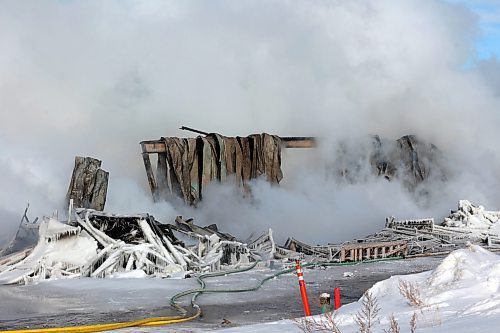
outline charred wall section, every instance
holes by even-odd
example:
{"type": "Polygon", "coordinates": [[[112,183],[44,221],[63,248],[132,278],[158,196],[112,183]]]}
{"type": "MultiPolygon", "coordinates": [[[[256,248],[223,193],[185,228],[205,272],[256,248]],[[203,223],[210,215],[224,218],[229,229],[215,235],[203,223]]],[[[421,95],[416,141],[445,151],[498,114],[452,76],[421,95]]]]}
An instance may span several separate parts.
{"type": "MultiPolygon", "coordinates": [[[[193,138],[166,137],[159,140],[164,144],[164,149],[158,153],[158,158],[155,179],[149,176],[154,198],[167,200],[174,196],[182,197],[186,203],[194,205],[203,198],[203,188],[212,181],[225,182],[229,179],[233,179],[237,184],[243,186],[251,179],[263,177],[271,183],[279,183],[283,176],[281,168],[281,139],[277,136],[264,133],[250,135],[246,137],[226,137],[219,134],[210,134],[193,138]]],[[[147,173],[149,168],[145,162],[147,173]]]]}

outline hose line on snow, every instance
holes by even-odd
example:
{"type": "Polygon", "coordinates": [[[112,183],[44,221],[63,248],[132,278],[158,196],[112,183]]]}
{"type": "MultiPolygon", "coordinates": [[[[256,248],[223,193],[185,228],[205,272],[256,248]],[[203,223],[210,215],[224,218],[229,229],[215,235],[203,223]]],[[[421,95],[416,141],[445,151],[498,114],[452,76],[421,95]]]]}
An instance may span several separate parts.
{"type": "MultiPolygon", "coordinates": [[[[197,296],[203,293],[236,293],[241,292],[256,291],[266,282],[282,275],[296,271],[295,267],[279,271],[278,272],[266,277],[253,286],[249,287],[232,289],[206,289],[205,287],[204,278],[220,276],[230,274],[247,271],[255,267],[258,262],[255,262],[253,265],[244,269],[234,271],[209,273],[201,275],[198,278],[202,287],[181,292],[175,295],[171,299],[171,306],[178,307],[176,300],[181,297],[194,294],[193,299],[195,300],[197,296]]],[[[356,265],[362,262],[346,262],[342,263],[328,262],[312,262],[308,263],[302,264],[302,268],[314,266],[347,266],[356,265]]],[[[401,257],[389,257],[387,258],[366,260],[361,263],[369,263],[383,261],[403,259],[401,257]]]]}
{"type": "MultiPolygon", "coordinates": [[[[250,271],[261,261],[259,260],[246,267],[232,270],[201,274],[196,278],[201,287],[180,292],[171,297],[169,304],[182,314],[181,316],[161,317],[153,317],[133,321],[118,323],[111,323],[81,326],[49,328],[31,329],[0,331],[2,333],[89,333],[106,331],[141,326],[155,326],[186,322],[198,318],[201,314],[201,308],[196,302],[197,297],[204,293],[233,293],[254,291],[259,289],[263,284],[272,279],[295,271],[295,267],[279,271],[262,279],[254,286],[242,288],[216,289],[207,289],[204,279],[214,277],[250,271]],[[178,298],[193,294],[191,301],[191,306],[195,311],[193,315],[188,315],[188,311],[177,303],[178,298]]],[[[361,262],[347,262],[343,263],[325,262],[310,262],[302,265],[303,268],[314,266],[347,266],[359,264],[361,262]]],[[[361,261],[365,263],[402,259],[402,257],[392,257],[388,258],[376,259],[361,261]]]]}
{"type": "MultiPolygon", "coordinates": [[[[141,326],[158,326],[186,322],[198,318],[201,314],[201,308],[195,303],[196,299],[201,293],[193,292],[187,294],[196,294],[192,297],[191,304],[195,312],[191,315],[186,315],[189,312],[175,302],[176,298],[184,296],[182,292],[173,296],[170,302],[171,306],[178,310],[182,315],[178,316],[164,317],[152,317],[133,321],[117,323],[110,323],[91,325],[49,328],[29,329],[0,331],[0,333],[77,333],[89,333],[107,331],[125,328],[141,326]]],[[[227,271],[212,273],[201,274],[197,279],[202,289],[195,289],[198,290],[203,290],[206,285],[203,279],[216,276],[232,274],[240,272],[244,272],[252,269],[257,265],[259,261],[255,261],[252,265],[244,268],[227,271]]]]}

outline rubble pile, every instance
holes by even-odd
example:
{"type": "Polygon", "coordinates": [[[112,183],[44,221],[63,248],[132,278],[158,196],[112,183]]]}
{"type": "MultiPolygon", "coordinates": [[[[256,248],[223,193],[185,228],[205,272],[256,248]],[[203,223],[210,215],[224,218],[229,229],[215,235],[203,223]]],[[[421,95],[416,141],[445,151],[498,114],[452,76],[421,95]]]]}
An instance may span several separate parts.
{"type": "Polygon", "coordinates": [[[465,200],[460,200],[457,210],[452,212],[441,225],[436,225],[433,219],[397,220],[393,217],[387,218],[385,226],[381,231],[363,238],[336,244],[312,246],[290,237],[283,247],[275,243],[271,229],[248,244],[229,234],[221,232],[215,224],[203,227],[194,224],[193,220],[177,217],[174,224],[161,224],[148,214],[130,215],[115,215],[88,209],[79,208],[74,211],[73,218],[67,223],[63,223],[54,218],[45,218],[39,225],[39,238],[36,246],[13,253],[0,259],[0,284],[28,283],[33,281],[55,278],[90,277],[106,277],[129,274],[164,277],[192,272],[216,271],[255,261],[285,261],[300,258],[309,262],[335,262],[358,261],[449,252],[472,243],[484,245],[491,250],[500,249],[500,237],[498,226],[500,212],[487,211],[481,206],[476,206],[465,200]]]}
{"type": "Polygon", "coordinates": [[[38,218],[36,218],[32,221],[28,218],[27,213],[29,207],[29,203],[24,212],[21,222],[15,235],[7,244],[4,249],[0,248],[0,257],[4,256],[23,250],[28,247],[33,246],[36,242],[38,238],[38,218]]]}
{"type": "Polygon", "coordinates": [[[486,211],[484,207],[480,205],[478,206],[473,205],[469,200],[460,200],[458,204],[458,208],[456,211],[452,211],[448,217],[444,219],[443,225],[451,227],[488,230],[496,234],[500,234],[500,224],[496,224],[500,219],[500,211],[486,211]]]}
{"type": "Polygon", "coordinates": [[[36,246],[4,257],[0,260],[0,284],[28,283],[34,281],[56,278],[93,277],[104,277],[141,271],[143,275],[151,276],[168,277],[174,274],[186,274],[191,271],[221,270],[224,265],[233,266],[270,257],[271,249],[275,247],[271,231],[266,235],[258,238],[258,242],[248,245],[238,241],[232,236],[218,232],[216,226],[200,227],[179,217],[175,225],[163,225],[147,214],[139,215],[113,215],[89,209],[76,209],[72,220],[68,223],[63,223],[53,218],[45,218],[39,225],[39,238],[36,246]],[[181,233],[197,241],[194,245],[187,245],[176,237],[174,233],[181,233]]]}
{"type": "Polygon", "coordinates": [[[333,244],[313,246],[307,244],[293,238],[289,238],[283,247],[289,251],[297,251],[304,255],[310,260],[316,259],[341,262],[352,260],[365,260],[383,258],[394,256],[406,256],[432,254],[448,252],[465,246],[470,243],[477,244],[487,247],[491,250],[500,250],[500,211],[486,211],[483,206],[476,206],[465,200],[459,200],[458,209],[450,214],[440,225],[436,225],[433,218],[405,220],[397,220],[393,217],[387,217],[385,227],[380,231],[362,238],[340,244],[333,244]]]}

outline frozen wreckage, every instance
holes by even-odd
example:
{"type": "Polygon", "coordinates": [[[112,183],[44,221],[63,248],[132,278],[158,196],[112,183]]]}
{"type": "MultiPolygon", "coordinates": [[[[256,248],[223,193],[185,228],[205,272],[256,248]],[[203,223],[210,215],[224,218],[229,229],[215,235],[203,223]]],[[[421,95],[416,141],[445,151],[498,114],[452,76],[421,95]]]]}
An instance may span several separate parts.
{"type": "Polygon", "coordinates": [[[380,231],[362,238],[340,244],[333,244],[312,246],[290,237],[285,244],[286,249],[300,252],[306,256],[323,260],[342,262],[347,261],[359,261],[392,257],[400,257],[439,254],[447,253],[458,248],[464,247],[469,243],[479,244],[492,251],[500,250],[500,211],[486,211],[483,206],[475,206],[467,200],[459,200],[458,209],[453,211],[440,225],[435,224],[434,218],[405,220],[397,220],[392,216],[386,219],[385,227],[380,231]]]}
{"type": "Polygon", "coordinates": [[[53,218],[45,218],[39,225],[39,238],[36,246],[7,256],[0,259],[0,284],[21,284],[44,279],[57,278],[125,276],[130,272],[147,276],[169,277],[175,274],[184,275],[192,271],[220,270],[227,266],[233,266],[270,257],[275,247],[271,232],[258,238],[254,243],[246,244],[238,241],[230,235],[220,233],[214,225],[202,228],[195,225],[190,221],[185,221],[178,217],[175,225],[161,224],[150,215],[113,215],[89,209],[76,209],[72,221],[65,224],[53,218]],[[195,245],[187,245],[176,237],[173,233],[181,233],[196,241],[195,245]]]}
{"type": "Polygon", "coordinates": [[[75,209],[71,222],[63,223],[54,218],[45,218],[39,225],[39,239],[36,246],[13,253],[0,259],[0,284],[28,283],[34,281],[53,278],[104,277],[135,275],[165,277],[176,275],[184,276],[192,272],[217,271],[251,262],[295,259],[302,258],[310,262],[345,262],[448,252],[469,243],[481,244],[493,250],[500,249],[500,212],[487,211],[481,206],[474,206],[469,201],[461,200],[456,211],[452,212],[441,225],[436,225],[433,219],[403,220],[388,218],[384,229],[364,238],[338,244],[312,246],[291,238],[282,246],[275,245],[272,230],[248,243],[239,241],[233,236],[219,231],[215,224],[204,227],[197,226],[191,219],[184,220],[179,215],[173,224],[161,224],[150,215],[117,215],[100,212],[90,209],[75,209]]]}

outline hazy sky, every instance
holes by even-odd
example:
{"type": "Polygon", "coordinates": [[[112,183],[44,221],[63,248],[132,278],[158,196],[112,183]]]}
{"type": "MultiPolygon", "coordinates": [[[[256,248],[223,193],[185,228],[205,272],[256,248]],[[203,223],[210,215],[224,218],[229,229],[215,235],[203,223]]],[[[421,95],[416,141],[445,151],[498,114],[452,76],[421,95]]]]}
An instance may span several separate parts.
{"type": "Polygon", "coordinates": [[[493,57],[500,58],[500,1],[496,0],[448,0],[449,2],[464,5],[478,16],[479,20],[478,25],[480,29],[480,34],[477,38],[475,43],[476,49],[475,57],[482,59],[487,59],[493,57]]]}
{"type": "Polygon", "coordinates": [[[500,117],[499,8],[497,1],[383,0],[275,0],[153,1],[131,0],[97,1],[0,1],[0,185],[0,224],[5,227],[0,240],[15,229],[26,203],[30,201],[33,215],[49,214],[55,209],[62,209],[75,155],[93,156],[103,160],[103,167],[111,173],[107,209],[116,212],[152,212],[164,221],[171,221],[177,214],[194,215],[200,223],[218,223],[234,232],[285,226],[288,234],[310,240],[343,239],[378,229],[386,216],[413,217],[442,216],[455,206],[458,199],[467,198],[495,209],[500,197],[500,154],[498,150],[500,117]],[[214,186],[212,198],[196,211],[169,205],[152,205],[140,156],[139,141],[188,134],[177,129],[182,125],[232,135],[266,132],[284,136],[316,135],[331,143],[308,153],[284,152],[285,182],[281,188],[271,188],[259,182],[254,185],[254,201],[240,200],[234,188],[214,186]],[[353,139],[374,133],[393,140],[405,134],[416,134],[439,147],[447,155],[455,176],[446,187],[431,188],[433,206],[423,212],[397,184],[371,179],[367,183],[341,187],[328,177],[327,166],[335,156],[335,142],[341,139],[353,139]],[[337,225],[335,237],[316,231],[332,226],[337,225]],[[303,222],[313,220],[318,228],[303,228],[303,222]]]}

